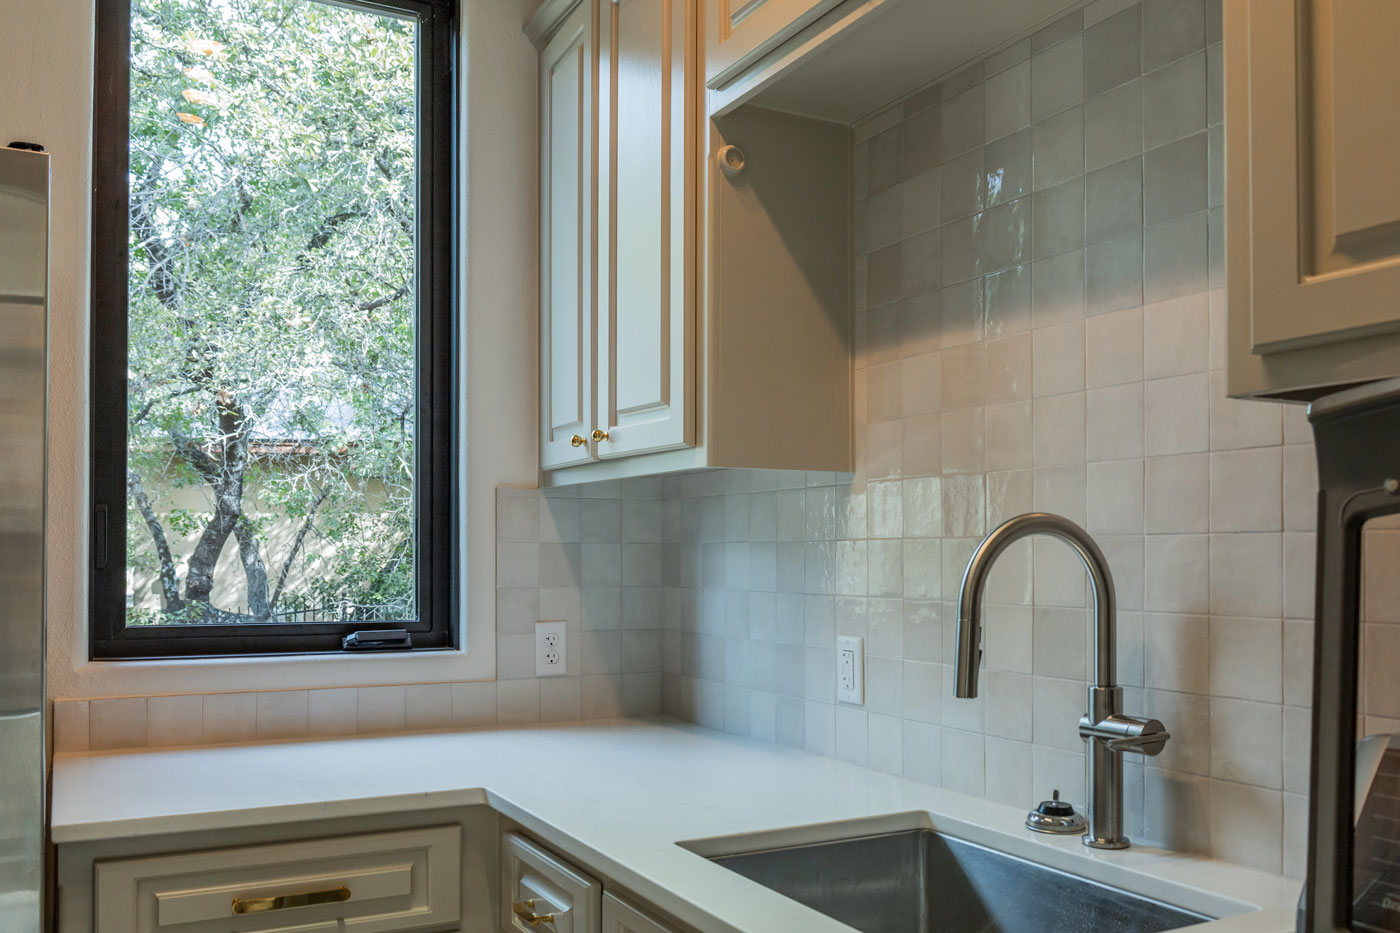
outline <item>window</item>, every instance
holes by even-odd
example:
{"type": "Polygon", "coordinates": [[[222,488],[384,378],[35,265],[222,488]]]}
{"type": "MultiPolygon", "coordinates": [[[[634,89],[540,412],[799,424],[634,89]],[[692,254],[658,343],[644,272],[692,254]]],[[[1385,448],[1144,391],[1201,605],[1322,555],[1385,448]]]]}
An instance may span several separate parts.
{"type": "Polygon", "coordinates": [[[456,565],[454,450],[453,207],[454,10],[449,0],[98,0],[94,157],[91,645],[94,658],[338,651],[345,635],[363,629],[405,629],[418,649],[453,644],[456,565]]]}

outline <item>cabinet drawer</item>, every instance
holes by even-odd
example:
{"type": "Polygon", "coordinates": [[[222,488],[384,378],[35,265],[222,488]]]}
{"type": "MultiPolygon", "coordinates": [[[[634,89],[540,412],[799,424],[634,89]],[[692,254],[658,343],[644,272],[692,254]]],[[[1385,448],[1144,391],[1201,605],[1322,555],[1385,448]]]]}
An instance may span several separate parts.
{"type": "Polygon", "coordinates": [[[503,835],[501,866],[503,891],[501,929],[510,933],[535,933],[542,928],[555,933],[597,933],[600,924],[602,891],[600,883],[519,834],[510,832],[503,835]],[[529,921],[530,916],[541,917],[553,914],[552,923],[533,926],[529,921]]]}
{"type": "Polygon", "coordinates": [[[461,826],[451,825],[408,830],[96,862],[94,933],[342,933],[435,933],[457,929],[461,916],[461,826]]]}

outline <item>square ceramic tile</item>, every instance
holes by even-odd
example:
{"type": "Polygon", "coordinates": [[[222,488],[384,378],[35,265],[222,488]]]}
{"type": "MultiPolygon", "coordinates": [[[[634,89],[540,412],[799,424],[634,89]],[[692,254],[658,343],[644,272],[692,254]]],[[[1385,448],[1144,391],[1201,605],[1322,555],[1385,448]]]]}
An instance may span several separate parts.
{"type": "Polygon", "coordinates": [[[1141,159],[1133,157],[1092,172],[1086,177],[1086,240],[1095,243],[1138,232],[1142,229],[1142,202],[1143,180],[1141,159]]]}
{"type": "Polygon", "coordinates": [[[1088,318],[1085,325],[1086,347],[1086,384],[1092,388],[1142,381],[1144,369],[1144,322],[1142,308],[1132,307],[1088,318]]]}
{"type": "Polygon", "coordinates": [[[307,737],[309,730],[309,699],[307,690],[288,691],[264,691],[256,694],[256,730],[258,739],[290,739],[307,737]]]}
{"type": "MultiPolygon", "coordinates": [[[[192,746],[203,744],[203,698],[196,695],[150,697],[147,701],[148,725],[148,745],[153,746],[192,746]]],[[[303,707],[305,702],[304,692],[296,691],[302,694],[303,707]]],[[[302,730],[304,735],[304,713],[302,730]]]]}
{"type": "Polygon", "coordinates": [[[353,688],[328,688],[308,691],[308,735],[315,737],[354,735],[357,727],[357,690],[353,688]]]}
{"type": "Polygon", "coordinates": [[[1030,398],[1032,393],[1032,337],[1026,333],[988,341],[985,348],[986,371],[986,401],[990,404],[1010,402],[1030,398]]]}
{"type": "Polygon", "coordinates": [[[89,701],[89,749],[98,750],[145,747],[148,739],[147,699],[143,697],[125,698],[96,699],[89,701]]]}
{"type": "Polygon", "coordinates": [[[1037,397],[1055,395],[1082,390],[1085,384],[1085,323],[1078,321],[1039,329],[1033,333],[1033,394],[1037,397]]]}
{"type": "Polygon", "coordinates": [[[1146,227],[1144,243],[1144,300],[1152,302],[1205,290],[1208,284],[1207,265],[1207,215],[1202,212],[1146,227]]]}
{"type": "Polygon", "coordinates": [[[1183,693],[1208,694],[1210,689],[1210,619],[1203,615],[1189,615],[1148,612],[1144,624],[1144,683],[1147,688],[1183,693]]]}
{"type": "Polygon", "coordinates": [[[1158,224],[1205,210],[1207,206],[1208,163],[1207,158],[1207,136],[1203,131],[1150,151],[1143,156],[1143,195],[1146,224],[1158,224]]]}
{"type": "Polygon", "coordinates": [[[1210,461],[1208,453],[1151,457],[1146,462],[1145,485],[1146,493],[1145,530],[1150,534],[1201,533],[1208,531],[1210,522],[1210,461]]]}
{"type": "Polygon", "coordinates": [[[1075,107],[1039,122],[1034,128],[1034,189],[1039,190],[1054,186],[1084,173],[1084,108],[1075,107]]]}
{"type": "Polygon", "coordinates": [[[1033,462],[1036,467],[1050,467],[1084,462],[1085,438],[1085,407],[1084,392],[1073,393],[1036,399],[1033,404],[1033,462]]]}
{"type": "Polygon", "coordinates": [[[1282,538],[1279,534],[1257,533],[1211,534],[1210,606],[1213,613],[1257,617],[1282,617],[1282,538]]]}
{"type": "Polygon", "coordinates": [[[1210,653],[1211,693],[1217,697],[1229,697],[1278,704],[1283,700],[1283,622],[1277,619],[1257,619],[1216,616],[1210,620],[1210,653]]]}
{"type": "Polygon", "coordinates": [[[1036,122],[1084,101],[1084,57],[1081,37],[1076,35],[1033,56],[1031,63],[1031,117],[1036,122]]]}
{"type": "Polygon", "coordinates": [[[1282,530],[1281,498],[1282,464],[1281,448],[1274,447],[1231,451],[1222,451],[1211,454],[1211,530],[1217,532],[1276,532],[1282,530]]]}
{"type": "Polygon", "coordinates": [[[1024,129],[988,144],[983,151],[983,169],[985,181],[985,202],[988,207],[1010,202],[1022,197],[1032,191],[1033,135],[1031,129],[1024,129]]]}
{"type": "Polygon", "coordinates": [[[942,155],[945,161],[983,144],[984,139],[984,103],[983,86],[978,84],[945,100],[941,108],[941,135],[942,155]]]}
{"type": "Polygon", "coordinates": [[[1142,5],[1143,71],[1149,72],[1203,48],[1205,43],[1205,0],[1144,0],[1142,5]]]}
{"type": "Polygon", "coordinates": [[[911,178],[936,166],[942,161],[942,113],[939,107],[935,106],[916,113],[902,125],[902,157],[904,178],[911,178]]]}
{"type": "Polygon", "coordinates": [[[1026,61],[986,78],[984,93],[984,118],[985,136],[988,141],[999,139],[1030,125],[1031,88],[1030,83],[1030,62],[1026,61]]]}
{"type": "Polygon", "coordinates": [[[985,301],[986,335],[990,338],[1003,337],[1026,332],[1031,327],[1031,268],[1027,263],[1012,269],[988,275],[985,280],[985,301]]]}
{"type": "Polygon", "coordinates": [[[1142,461],[1134,459],[1087,464],[1087,479],[1091,493],[1088,497],[1088,530],[1095,534],[1124,534],[1141,533],[1143,529],[1144,472],[1142,461]]]}
{"type": "Polygon", "coordinates": [[[1144,309],[1145,335],[1145,377],[1153,379],[1208,371],[1209,364],[1209,308],[1206,294],[1198,294],[1147,305],[1144,309]]]}
{"type": "Polygon", "coordinates": [[[1203,50],[1145,76],[1143,82],[1144,145],[1148,150],[1205,129],[1207,124],[1206,57],[1203,50]]]}
{"type": "Polygon", "coordinates": [[[1041,259],[1068,251],[1082,248],[1085,241],[1085,188],[1083,179],[1075,178],[1053,187],[1038,191],[1032,196],[1032,252],[1035,259],[1041,259]]]}
{"type": "Polygon", "coordinates": [[[1142,234],[1137,232],[1090,245],[1085,250],[1085,294],[1086,312],[1091,317],[1121,309],[1141,306],[1143,294],[1142,234]]]}
{"type": "Polygon", "coordinates": [[[1208,374],[1200,373],[1163,379],[1150,380],[1146,384],[1146,454],[1153,455],[1197,452],[1207,450],[1209,443],[1209,403],[1210,381],[1208,374]]]}
{"type": "Polygon", "coordinates": [[[1085,105],[1084,130],[1085,134],[1084,149],[1086,170],[1091,171],[1141,154],[1143,150],[1142,119],[1142,81],[1133,81],[1088,101],[1085,105]]]}
{"type": "Polygon", "coordinates": [[[1148,535],[1145,544],[1146,587],[1145,607],[1149,612],[1204,613],[1211,610],[1211,544],[1208,536],[1201,534],[1148,535]]]}
{"type": "Polygon", "coordinates": [[[1034,328],[1052,326],[1084,318],[1084,250],[1073,250],[1053,257],[1036,261],[1032,269],[1031,323],[1034,328]]]}
{"type": "Polygon", "coordinates": [[[1101,461],[1141,458],[1143,453],[1143,391],[1140,383],[1089,390],[1086,394],[1086,460],[1101,461]]]}
{"type": "Polygon", "coordinates": [[[1282,706],[1216,697],[1211,701],[1211,777],[1278,790],[1282,788],[1282,706]]]}
{"type": "Polygon", "coordinates": [[[1087,28],[1084,33],[1085,95],[1092,97],[1138,77],[1141,72],[1140,46],[1142,33],[1141,8],[1136,4],[1087,28]]]}

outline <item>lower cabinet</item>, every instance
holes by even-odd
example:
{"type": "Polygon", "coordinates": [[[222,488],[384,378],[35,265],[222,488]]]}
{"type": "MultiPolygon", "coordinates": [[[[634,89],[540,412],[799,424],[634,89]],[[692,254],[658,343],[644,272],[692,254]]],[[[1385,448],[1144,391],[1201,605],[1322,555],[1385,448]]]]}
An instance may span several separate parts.
{"type": "Polygon", "coordinates": [[[505,832],[502,838],[501,864],[502,882],[502,930],[508,933],[534,933],[540,929],[558,933],[681,933],[680,928],[667,925],[620,898],[616,893],[606,890],[603,883],[518,832],[505,832]]]}
{"type": "Polygon", "coordinates": [[[279,933],[404,933],[458,929],[461,920],[462,826],[446,825],[387,832],[98,861],[93,864],[95,895],[94,932],[101,933],[235,933],[275,929],[279,933]]]}

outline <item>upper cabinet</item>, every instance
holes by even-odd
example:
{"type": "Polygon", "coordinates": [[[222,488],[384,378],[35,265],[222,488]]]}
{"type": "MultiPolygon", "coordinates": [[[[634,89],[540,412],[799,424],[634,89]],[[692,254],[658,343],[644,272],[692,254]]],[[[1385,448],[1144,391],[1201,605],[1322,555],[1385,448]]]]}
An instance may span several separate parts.
{"type": "Polygon", "coordinates": [[[838,4],[842,0],[708,0],[705,4],[705,75],[707,86],[720,86],[740,72],[757,58],[799,30],[822,13],[838,4]]]}
{"type": "Polygon", "coordinates": [[[1242,0],[1224,3],[1228,384],[1233,395],[1308,399],[1348,384],[1400,374],[1400,171],[1400,56],[1396,55],[1395,37],[1400,35],[1400,4],[1390,0],[1242,0]]]}
{"type": "Polygon", "coordinates": [[[774,113],[760,119],[742,112],[712,124],[702,105],[699,0],[548,0],[525,27],[540,49],[540,333],[541,467],[550,485],[716,467],[849,471],[853,457],[850,285],[850,136],[846,126],[774,113]]]}

